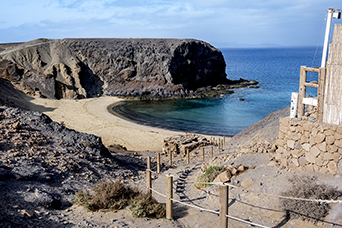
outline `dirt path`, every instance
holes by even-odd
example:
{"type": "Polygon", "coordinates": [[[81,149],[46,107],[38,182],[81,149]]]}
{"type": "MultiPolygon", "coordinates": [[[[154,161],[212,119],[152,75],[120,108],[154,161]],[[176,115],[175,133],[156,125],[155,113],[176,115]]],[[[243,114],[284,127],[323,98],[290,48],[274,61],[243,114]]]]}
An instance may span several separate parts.
{"type": "MultiPolygon", "coordinates": [[[[255,168],[246,171],[232,180],[233,184],[241,188],[231,188],[229,195],[229,215],[238,218],[268,227],[327,227],[342,227],[342,212],[340,204],[332,204],[329,215],[323,220],[316,224],[298,219],[289,220],[286,216],[285,212],[282,208],[281,201],[276,197],[272,197],[269,195],[279,195],[291,187],[291,183],[287,180],[295,175],[300,176],[316,176],[320,182],[334,187],[341,191],[342,187],[339,183],[342,183],[342,177],[287,169],[280,167],[267,166],[270,158],[274,154],[247,154],[239,156],[233,161],[225,161],[226,154],[230,151],[226,150],[215,158],[211,159],[216,161],[220,164],[228,164],[237,165],[242,164],[250,167],[255,166],[255,168]],[[252,179],[252,184],[246,188],[241,187],[241,183],[248,178],[252,179]]],[[[180,158],[174,159],[174,167],[167,170],[160,174],[153,173],[154,180],[152,186],[154,190],[164,194],[166,193],[166,175],[173,175],[174,181],[174,198],[192,206],[204,208],[210,210],[219,211],[219,207],[218,186],[213,186],[203,190],[196,189],[193,184],[196,178],[200,173],[203,162],[200,157],[196,158],[192,158],[191,163],[187,165],[185,158],[180,158]]],[[[220,227],[219,216],[214,213],[205,211],[175,202],[174,205],[174,217],[181,227],[220,227]]],[[[229,219],[229,227],[248,227],[248,224],[229,219]]],[[[152,195],[160,202],[165,203],[165,198],[156,193],[152,195]]],[[[164,158],[164,162],[167,163],[167,158],[164,158]]],[[[141,189],[145,189],[144,185],[141,189]]]]}

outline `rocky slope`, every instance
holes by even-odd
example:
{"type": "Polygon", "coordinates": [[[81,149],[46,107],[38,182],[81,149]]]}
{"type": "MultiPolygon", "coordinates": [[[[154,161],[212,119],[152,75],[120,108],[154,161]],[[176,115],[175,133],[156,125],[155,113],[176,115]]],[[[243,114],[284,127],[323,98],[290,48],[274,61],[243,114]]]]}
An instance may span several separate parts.
{"type": "Polygon", "coordinates": [[[42,113],[23,110],[0,105],[0,223],[0,227],[43,227],[52,226],[57,222],[50,218],[59,213],[58,209],[68,208],[76,191],[88,189],[100,181],[119,179],[123,181],[137,179],[134,178],[146,163],[138,158],[120,155],[113,155],[108,149],[104,147],[99,137],[74,131],[58,124],[42,113]],[[56,209],[58,211],[50,211],[56,209]]]}
{"type": "Polygon", "coordinates": [[[0,77],[16,83],[19,88],[31,93],[38,91],[44,96],[50,98],[80,98],[93,97],[101,94],[153,98],[177,97],[190,96],[199,88],[233,83],[226,78],[225,69],[226,65],[222,53],[217,49],[202,41],[191,39],[66,39],[58,40],[38,39],[27,43],[7,44],[0,44],[0,77]]]}

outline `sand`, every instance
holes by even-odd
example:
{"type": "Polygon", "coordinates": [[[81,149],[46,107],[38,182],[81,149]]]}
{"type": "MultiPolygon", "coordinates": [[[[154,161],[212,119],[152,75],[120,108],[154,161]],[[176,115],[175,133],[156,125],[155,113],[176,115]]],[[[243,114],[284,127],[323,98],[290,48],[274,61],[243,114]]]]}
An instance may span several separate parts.
{"type": "Polygon", "coordinates": [[[30,109],[33,110],[42,112],[50,117],[54,121],[62,123],[67,127],[78,131],[96,135],[101,137],[104,145],[107,146],[118,144],[124,146],[129,150],[140,151],[160,151],[162,146],[162,141],[167,137],[175,135],[184,134],[184,132],[180,132],[172,131],[136,124],[113,115],[107,111],[107,107],[112,104],[124,100],[116,97],[103,97],[78,100],[67,100],[69,99],[56,100],[40,98],[32,98],[28,101],[31,103],[30,109]]]}

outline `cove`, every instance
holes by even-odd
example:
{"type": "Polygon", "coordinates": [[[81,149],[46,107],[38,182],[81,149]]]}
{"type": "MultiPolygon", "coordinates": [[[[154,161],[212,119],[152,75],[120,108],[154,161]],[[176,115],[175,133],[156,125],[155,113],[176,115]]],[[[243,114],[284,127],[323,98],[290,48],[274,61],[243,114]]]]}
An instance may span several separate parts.
{"type": "MultiPolygon", "coordinates": [[[[298,91],[299,81],[300,66],[319,66],[321,51],[317,51],[316,47],[298,47],[294,48],[271,48],[221,49],[227,65],[226,70],[229,79],[236,80],[243,78],[249,80],[258,80],[260,88],[256,89],[252,88],[245,88],[235,89],[233,94],[227,94],[218,98],[196,99],[188,100],[184,99],[174,100],[152,101],[124,101],[113,107],[113,113],[123,118],[143,125],[147,125],[172,130],[213,135],[232,136],[257,122],[265,117],[272,112],[283,108],[290,105],[290,98],[292,92],[298,91]],[[243,97],[243,101],[238,99],[243,97]]],[[[315,81],[315,75],[308,75],[309,80],[315,81]]],[[[316,91],[307,91],[315,96],[316,91]]]]}

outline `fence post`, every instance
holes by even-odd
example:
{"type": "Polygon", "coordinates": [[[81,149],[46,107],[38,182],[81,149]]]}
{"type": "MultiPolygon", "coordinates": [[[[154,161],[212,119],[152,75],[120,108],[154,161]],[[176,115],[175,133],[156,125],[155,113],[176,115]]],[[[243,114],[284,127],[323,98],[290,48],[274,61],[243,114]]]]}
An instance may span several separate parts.
{"type": "Polygon", "coordinates": [[[205,157],[204,148],[202,148],[202,149],[202,160],[203,162],[205,157]]]}
{"type": "Polygon", "coordinates": [[[166,218],[169,219],[173,219],[173,201],[171,200],[173,197],[173,176],[169,175],[166,175],[167,184],[166,195],[166,218]]]}
{"type": "Polygon", "coordinates": [[[304,112],[305,106],[303,103],[303,98],[305,98],[306,93],[306,89],[305,82],[306,84],[307,75],[306,66],[301,66],[300,69],[300,76],[299,87],[299,91],[297,108],[297,116],[298,118],[302,117],[305,113],[304,112]]]}
{"type": "Polygon", "coordinates": [[[169,165],[171,168],[172,164],[172,153],[173,152],[169,151],[169,165]]]}
{"type": "Polygon", "coordinates": [[[160,153],[157,153],[157,173],[160,173],[160,153]]]}
{"type": "Polygon", "coordinates": [[[146,189],[148,191],[146,191],[148,195],[152,195],[152,189],[151,191],[152,185],[151,170],[151,158],[149,157],[147,157],[147,163],[146,178],[146,184],[147,182],[146,189]]]}
{"type": "Polygon", "coordinates": [[[221,141],[219,139],[218,148],[218,154],[220,154],[221,145],[221,141]]]}
{"type": "Polygon", "coordinates": [[[228,215],[228,208],[229,190],[229,186],[222,184],[220,184],[219,189],[220,208],[220,222],[221,228],[228,228],[228,217],[225,215],[228,215]]]}
{"type": "Polygon", "coordinates": [[[213,147],[211,147],[211,157],[213,157],[213,147]]]}
{"type": "Polygon", "coordinates": [[[190,160],[189,149],[185,150],[187,151],[186,157],[187,155],[187,164],[191,163],[190,162],[190,160]]]}

